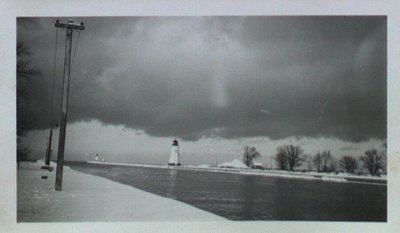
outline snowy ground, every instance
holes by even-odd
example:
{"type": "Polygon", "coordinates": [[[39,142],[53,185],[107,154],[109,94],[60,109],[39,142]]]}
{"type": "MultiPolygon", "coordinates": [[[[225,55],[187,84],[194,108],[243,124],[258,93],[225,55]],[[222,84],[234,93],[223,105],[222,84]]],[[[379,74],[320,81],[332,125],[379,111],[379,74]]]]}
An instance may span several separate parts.
{"type": "Polygon", "coordinates": [[[72,221],[76,222],[85,221],[208,221],[225,220],[224,218],[183,203],[156,195],[125,185],[114,182],[100,177],[84,174],[73,170],[68,167],[64,167],[63,180],[63,188],[61,192],[54,191],[55,173],[56,164],[51,164],[54,168],[53,172],[45,172],[39,168],[44,162],[32,163],[27,162],[21,164],[17,171],[17,213],[19,222],[59,222],[72,221]],[[41,179],[41,174],[48,174],[48,179],[41,179]]]}
{"type": "MultiPolygon", "coordinates": [[[[157,165],[137,164],[119,163],[109,162],[87,161],[89,163],[109,165],[127,166],[140,167],[149,167],[169,169],[194,170],[213,172],[224,173],[232,173],[244,175],[254,175],[276,177],[317,180],[340,182],[360,183],[364,183],[378,185],[386,185],[387,176],[380,177],[372,176],[365,176],[342,173],[335,174],[335,173],[302,172],[298,171],[294,171],[272,170],[262,170],[252,169],[240,167],[224,168],[220,167],[211,167],[205,164],[197,166],[181,166],[177,167],[165,165],[157,165]]],[[[230,166],[235,163],[229,163],[230,166]]]]}

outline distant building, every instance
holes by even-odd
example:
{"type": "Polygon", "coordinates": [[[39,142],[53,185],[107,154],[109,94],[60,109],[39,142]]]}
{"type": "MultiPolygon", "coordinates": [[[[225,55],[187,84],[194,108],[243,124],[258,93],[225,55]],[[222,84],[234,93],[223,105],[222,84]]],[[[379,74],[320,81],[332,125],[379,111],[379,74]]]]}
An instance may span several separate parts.
{"type": "Polygon", "coordinates": [[[170,154],[168,165],[175,166],[179,166],[181,165],[179,155],[179,149],[178,140],[174,139],[173,142],[171,149],[170,154]]]}

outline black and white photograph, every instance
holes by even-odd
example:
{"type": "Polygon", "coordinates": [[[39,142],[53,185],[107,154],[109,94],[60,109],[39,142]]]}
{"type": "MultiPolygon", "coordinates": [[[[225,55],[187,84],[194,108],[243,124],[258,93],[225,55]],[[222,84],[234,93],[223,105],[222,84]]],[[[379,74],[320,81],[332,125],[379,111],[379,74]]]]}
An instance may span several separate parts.
{"type": "Polygon", "coordinates": [[[15,35],[11,38],[14,45],[15,102],[13,106],[15,156],[9,156],[15,165],[15,199],[13,203],[16,225],[60,223],[76,224],[87,223],[197,223],[214,225],[295,223],[304,224],[355,224],[367,228],[364,223],[380,226],[388,232],[395,232],[396,226],[389,228],[396,216],[390,215],[391,201],[389,190],[400,186],[390,180],[391,173],[398,177],[398,164],[391,157],[389,148],[397,142],[388,136],[394,126],[389,109],[393,109],[388,65],[391,44],[390,17],[386,14],[289,14],[201,14],[133,15],[85,14],[15,15],[15,35]]]}

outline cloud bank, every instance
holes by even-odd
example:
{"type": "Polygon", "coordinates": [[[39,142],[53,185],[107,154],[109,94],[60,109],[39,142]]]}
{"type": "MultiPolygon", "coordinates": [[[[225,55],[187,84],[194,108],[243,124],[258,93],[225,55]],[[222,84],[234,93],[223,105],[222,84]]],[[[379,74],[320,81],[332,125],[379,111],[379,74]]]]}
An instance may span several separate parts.
{"type": "MultiPolygon", "coordinates": [[[[236,16],[232,17],[134,17],[72,18],[77,22],[83,21],[87,28],[80,35],[72,72],[70,89],[69,122],[87,121],[95,119],[105,124],[122,125],[129,128],[143,131],[152,136],[178,137],[187,140],[196,140],[209,137],[234,138],[264,136],[274,139],[289,137],[332,137],[355,142],[372,138],[386,139],[386,17],[373,16],[363,17],[294,17],[236,16]]],[[[31,50],[34,65],[43,72],[43,77],[33,80],[27,84],[31,94],[30,105],[20,112],[34,119],[36,130],[49,127],[50,115],[52,75],[55,34],[54,18],[17,18],[17,40],[23,42],[31,50]]],[[[60,98],[65,32],[58,31],[58,61],[54,105],[56,110],[54,116],[58,115],[60,98]]]]}

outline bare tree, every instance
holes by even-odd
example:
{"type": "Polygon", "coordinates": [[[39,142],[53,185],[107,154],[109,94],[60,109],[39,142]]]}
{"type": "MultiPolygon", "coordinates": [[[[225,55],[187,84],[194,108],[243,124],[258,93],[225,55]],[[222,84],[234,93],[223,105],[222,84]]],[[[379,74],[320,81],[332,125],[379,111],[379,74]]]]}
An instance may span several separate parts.
{"type": "Polygon", "coordinates": [[[289,145],[287,148],[288,156],[288,162],[289,170],[295,170],[293,169],[301,165],[302,161],[301,154],[302,156],[303,151],[300,146],[296,145],[298,146],[289,145]]]}
{"type": "Polygon", "coordinates": [[[307,163],[307,168],[309,171],[313,170],[313,157],[311,155],[307,154],[306,153],[303,157],[303,161],[307,163]]]}
{"type": "Polygon", "coordinates": [[[255,147],[250,147],[246,145],[246,146],[243,147],[244,152],[243,153],[243,161],[248,167],[252,167],[253,163],[252,160],[261,157],[260,153],[257,151],[255,147]]]}
{"type": "Polygon", "coordinates": [[[32,65],[32,55],[28,48],[25,44],[21,42],[17,42],[17,77],[20,78],[22,77],[27,78],[32,78],[36,76],[41,74],[41,72],[32,65]]]}
{"type": "Polygon", "coordinates": [[[284,145],[282,146],[278,146],[277,149],[276,159],[278,167],[282,169],[284,168],[289,170],[292,171],[297,167],[301,165],[301,163],[303,160],[301,157],[303,151],[300,146],[288,145],[284,145]]]}
{"type": "Polygon", "coordinates": [[[286,155],[284,151],[281,147],[278,147],[277,150],[277,152],[274,159],[278,169],[281,170],[287,170],[287,160],[286,155]]]}
{"type": "Polygon", "coordinates": [[[375,149],[370,149],[364,153],[364,156],[360,157],[360,159],[362,162],[365,168],[369,171],[371,175],[377,175],[380,169],[382,169],[383,161],[383,156],[382,154],[378,154],[378,151],[375,149]]]}
{"type": "Polygon", "coordinates": [[[328,149],[327,151],[319,152],[314,156],[313,161],[314,166],[317,170],[319,172],[324,172],[335,171],[337,168],[337,162],[332,156],[330,151],[328,149]]]}
{"type": "Polygon", "coordinates": [[[339,164],[340,162],[340,167],[346,171],[346,172],[353,173],[354,171],[357,167],[357,160],[351,156],[344,156],[340,159],[339,164]]]}
{"type": "Polygon", "coordinates": [[[338,165],[338,161],[334,158],[332,157],[329,163],[329,171],[332,172],[336,172],[337,170],[338,165]]]}
{"type": "Polygon", "coordinates": [[[322,159],[322,171],[324,172],[328,172],[329,170],[329,166],[331,162],[332,158],[331,154],[329,150],[325,151],[323,151],[321,155],[322,159]]]}
{"type": "Polygon", "coordinates": [[[322,154],[319,152],[314,156],[312,161],[314,166],[317,170],[317,172],[321,172],[322,170],[322,154]]]}
{"type": "Polygon", "coordinates": [[[32,128],[32,118],[26,116],[28,115],[25,111],[30,104],[29,100],[31,95],[29,91],[28,85],[30,80],[41,75],[40,71],[32,66],[31,54],[28,48],[22,43],[18,41],[17,46],[17,159],[18,165],[21,160],[25,160],[30,152],[29,148],[22,144],[22,137],[25,136],[26,132],[32,128]]]}

